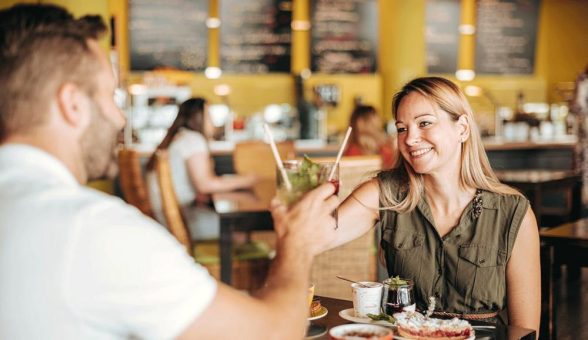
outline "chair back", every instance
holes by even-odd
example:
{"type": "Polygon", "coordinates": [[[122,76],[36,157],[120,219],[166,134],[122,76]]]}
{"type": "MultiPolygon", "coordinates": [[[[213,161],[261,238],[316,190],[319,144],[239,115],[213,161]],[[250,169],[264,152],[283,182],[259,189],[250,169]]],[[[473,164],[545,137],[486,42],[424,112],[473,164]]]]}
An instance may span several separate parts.
{"type": "MultiPolygon", "coordinates": [[[[377,249],[375,241],[375,229],[348,243],[318,255],[315,259],[310,277],[315,286],[317,295],[350,300],[351,296],[351,290],[349,284],[335,277],[340,275],[362,281],[377,281],[377,249]]],[[[380,155],[372,155],[368,156],[353,156],[343,157],[339,164],[339,178],[340,182],[339,197],[341,203],[357,187],[362,183],[372,178],[382,167],[382,161],[380,155]]],[[[317,162],[335,162],[335,157],[330,158],[312,158],[317,162]]]]}
{"type": "MultiPolygon", "coordinates": [[[[274,158],[269,144],[259,141],[249,141],[236,144],[233,156],[234,167],[236,173],[244,175],[249,174],[255,174],[265,179],[270,179],[275,181],[276,175],[276,167],[274,158]]],[[[282,160],[293,159],[296,155],[293,141],[284,141],[276,144],[278,151],[282,160]]]]}
{"type": "Polygon", "coordinates": [[[161,199],[163,213],[168,229],[171,233],[186,249],[189,255],[193,255],[193,248],[189,231],[174,190],[170,165],[167,151],[163,150],[158,150],[155,155],[155,161],[154,166],[161,199]]]}
{"type": "Polygon", "coordinates": [[[147,187],[143,174],[140,162],[139,154],[136,150],[124,148],[120,150],[118,154],[119,174],[120,185],[124,198],[126,202],[136,207],[144,214],[153,218],[154,216],[152,205],[149,198],[147,187]]]}

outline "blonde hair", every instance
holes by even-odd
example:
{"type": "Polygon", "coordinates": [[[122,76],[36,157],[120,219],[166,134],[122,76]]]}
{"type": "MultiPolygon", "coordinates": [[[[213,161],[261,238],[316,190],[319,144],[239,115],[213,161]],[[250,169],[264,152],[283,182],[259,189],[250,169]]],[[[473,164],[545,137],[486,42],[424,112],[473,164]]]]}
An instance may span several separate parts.
{"type": "MultiPolygon", "coordinates": [[[[500,194],[521,195],[518,191],[500,182],[491,167],[469,104],[461,90],[452,82],[446,79],[438,77],[425,77],[415,79],[406,84],[394,97],[392,104],[392,111],[395,118],[399,107],[403,99],[412,92],[416,92],[437,105],[444,111],[448,113],[452,120],[456,121],[462,116],[466,116],[470,129],[469,137],[462,144],[460,178],[460,185],[465,188],[476,188],[500,194]]],[[[407,179],[407,183],[403,183],[407,190],[407,196],[397,201],[392,183],[380,182],[380,190],[382,194],[384,208],[404,213],[412,210],[416,207],[425,189],[423,175],[416,173],[401,156],[398,170],[402,178],[407,179]]]]}

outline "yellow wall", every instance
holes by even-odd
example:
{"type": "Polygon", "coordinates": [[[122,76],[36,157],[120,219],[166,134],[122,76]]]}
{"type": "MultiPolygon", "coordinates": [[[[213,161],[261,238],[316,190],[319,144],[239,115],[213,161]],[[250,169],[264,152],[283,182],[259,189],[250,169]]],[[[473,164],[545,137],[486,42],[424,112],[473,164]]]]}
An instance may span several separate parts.
{"type": "Polygon", "coordinates": [[[38,1],[32,0],[0,0],[0,8],[3,8],[12,6],[19,3],[35,3],[38,1]]]}
{"type": "Polygon", "coordinates": [[[425,38],[424,34],[425,14],[425,0],[379,0],[380,12],[379,22],[380,28],[379,40],[380,44],[379,63],[379,69],[383,79],[382,96],[383,101],[381,105],[384,109],[384,117],[391,117],[390,107],[393,94],[405,83],[411,79],[426,74],[425,38]]]}
{"type": "Polygon", "coordinates": [[[552,101],[561,100],[554,90],[557,83],[562,82],[569,82],[575,80],[578,74],[588,66],[588,0],[543,0],[540,16],[541,24],[538,34],[539,34],[537,61],[537,72],[547,80],[547,100],[552,101]]]}

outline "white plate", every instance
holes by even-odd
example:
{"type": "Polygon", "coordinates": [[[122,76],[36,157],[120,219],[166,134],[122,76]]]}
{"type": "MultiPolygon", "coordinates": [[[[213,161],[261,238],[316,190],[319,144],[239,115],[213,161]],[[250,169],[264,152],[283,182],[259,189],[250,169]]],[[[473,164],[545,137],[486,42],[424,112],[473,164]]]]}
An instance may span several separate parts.
{"type": "MultiPolygon", "coordinates": [[[[394,334],[393,339],[400,340],[411,340],[411,339],[403,337],[396,335],[395,336],[394,334]]],[[[467,340],[475,340],[475,336],[472,336],[466,339],[467,340]]]]}
{"type": "Polygon", "coordinates": [[[344,319],[350,321],[358,323],[368,324],[372,324],[395,328],[394,324],[387,321],[381,320],[375,321],[377,320],[373,320],[368,317],[356,317],[353,308],[349,308],[349,309],[342,310],[339,312],[339,316],[344,319]]]}
{"type": "Polygon", "coordinates": [[[307,319],[310,321],[322,318],[328,314],[328,310],[326,307],[322,306],[321,305],[321,310],[320,310],[318,315],[309,317],[307,319]]]}
{"type": "Polygon", "coordinates": [[[351,332],[374,333],[375,336],[370,337],[369,339],[390,339],[394,331],[391,329],[380,325],[364,324],[346,324],[340,325],[334,327],[329,330],[329,339],[348,339],[350,338],[357,339],[361,338],[364,339],[364,337],[345,336],[351,332]]]}

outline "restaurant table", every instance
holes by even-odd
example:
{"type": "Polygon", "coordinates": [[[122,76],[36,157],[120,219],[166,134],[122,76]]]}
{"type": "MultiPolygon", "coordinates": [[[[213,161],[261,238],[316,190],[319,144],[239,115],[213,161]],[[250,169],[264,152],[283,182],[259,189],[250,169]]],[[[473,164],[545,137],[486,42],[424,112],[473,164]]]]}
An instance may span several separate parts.
{"type": "Polygon", "coordinates": [[[557,334],[556,329],[557,310],[555,309],[554,298],[554,277],[559,275],[561,264],[567,264],[567,275],[568,281],[580,277],[580,267],[588,265],[588,217],[551,228],[540,230],[541,247],[542,279],[542,333],[546,339],[555,339],[557,334]]]}
{"type": "Polygon", "coordinates": [[[588,266],[588,231],[588,218],[583,218],[569,223],[565,223],[555,227],[546,229],[540,231],[540,236],[543,246],[549,246],[553,248],[553,255],[555,260],[553,262],[553,272],[557,274],[559,270],[558,266],[564,263],[568,265],[568,278],[578,278],[580,273],[579,268],[582,266],[588,266]]]}
{"type": "Polygon", "coordinates": [[[220,252],[220,278],[222,282],[230,285],[232,281],[232,239],[234,232],[242,231],[247,232],[254,231],[273,230],[273,222],[269,208],[271,199],[275,194],[275,180],[261,180],[252,190],[248,190],[220,193],[216,193],[212,195],[212,201],[216,212],[219,216],[220,222],[220,236],[219,240],[220,252]]]}
{"type": "MultiPolygon", "coordinates": [[[[328,311],[325,317],[311,321],[309,326],[309,330],[316,335],[308,337],[306,339],[329,339],[328,334],[329,329],[339,325],[353,323],[340,317],[338,312],[352,307],[352,302],[350,301],[324,297],[316,297],[320,299],[321,303],[328,311]]],[[[476,333],[476,339],[514,340],[515,339],[534,340],[536,336],[535,331],[513,326],[505,326],[499,325],[492,329],[475,329],[476,333]]],[[[480,322],[471,322],[473,326],[482,325],[489,325],[491,324],[480,322]]]]}
{"type": "Polygon", "coordinates": [[[571,204],[570,211],[565,213],[565,217],[569,220],[574,220],[581,217],[582,203],[581,193],[582,191],[582,178],[579,172],[568,170],[548,170],[527,169],[523,170],[498,170],[495,172],[500,181],[521,190],[529,200],[536,217],[538,226],[542,228],[543,222],[542,218],[545,213],[545,209],[542,204],[545,191],[550,190],[566,190],[571,196],[571,204]]]}

